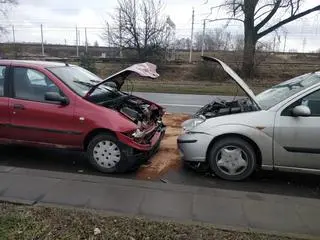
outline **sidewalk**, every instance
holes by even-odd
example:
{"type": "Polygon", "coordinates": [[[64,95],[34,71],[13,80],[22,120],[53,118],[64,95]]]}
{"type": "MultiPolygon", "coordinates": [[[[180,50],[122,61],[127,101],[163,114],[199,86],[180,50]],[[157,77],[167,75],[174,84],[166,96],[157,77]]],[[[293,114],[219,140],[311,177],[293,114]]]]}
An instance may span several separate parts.
{"type": "Polygon", "coordinates": [[[319,199],[314,199],[245,192],[180,185],[96,176],[28,169],[0,166],[0,200],[34,205],[41,204],[49,204],[64,205],[83,208],[90,208],[132,215],[140,215],[155,218],[162,218],[183,221],[193,221],[211,223],[217,226],[250,229],[259,229],[263,231],[268,231],[284,233],[303,234],[320,236],[320,203],[319,199]]]}

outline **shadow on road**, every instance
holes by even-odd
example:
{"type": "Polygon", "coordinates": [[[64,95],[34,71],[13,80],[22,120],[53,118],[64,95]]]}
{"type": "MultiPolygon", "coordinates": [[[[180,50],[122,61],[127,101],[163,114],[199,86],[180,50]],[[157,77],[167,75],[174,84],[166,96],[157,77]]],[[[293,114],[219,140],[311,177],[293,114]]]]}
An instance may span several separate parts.
{"type": "Polygon", "coordinates": [[[233,182],[222,180],[209,173],[198,173],[191,169],[185,167],[178,172],[172,171],[167,172],[162,178],[171,183],[176,183],[190,185],[224,189],[254,192],[273,194],[314,198],[320,198],[320,176],[316,175],[280,172],[264,171],[256,172],[252,177],[245,181],[239,182],[233,182]]]}
{"type": "MultiPolygon", "coordinates": [[[[49,149],[39,148],[20,146],[0,146],[1,157],[0,158],[0,165],[5,166],[10,166],[24,168],[29,168],[34,169],[56,171],[85,174],[105,176],[112,176],[108,174],[101,173],[92,168],[86,158],[85,154],[81,152],[75,151],[70,151],[58,149],[49,149]]],[[[128,173],[126,174],[113,174],[112,177],[116,177],[131,178],[136,175],[133,173],[128,173]]]]}
{"type": "MultiPolygon", "coordinates": [[[[274,194],[316,198],[320,198],[320,176],[312,175],[277,172],[271,172],[261,171],[257,173],[248,180],[241,182],[230,182],[221,180],[209,174],[197,173],[190,169],[184,167],[178,170],[171,169],[161,177],[163,182],[215,188],[274,194]]],[[[1,155],[0,160],[0,165],[27,168],[56,171],[96,175],[103,175],[107,177],[117,177],[135,179],[137,173],[115,174],[110,175],[100,173],[94,170],[88,163],[84,154],[80,152],[76,152],[70,151],[45,149],[17,146],[0,146],[1,155]]],[[[153,180],[160,181],[160,178],[153,180]]]]}

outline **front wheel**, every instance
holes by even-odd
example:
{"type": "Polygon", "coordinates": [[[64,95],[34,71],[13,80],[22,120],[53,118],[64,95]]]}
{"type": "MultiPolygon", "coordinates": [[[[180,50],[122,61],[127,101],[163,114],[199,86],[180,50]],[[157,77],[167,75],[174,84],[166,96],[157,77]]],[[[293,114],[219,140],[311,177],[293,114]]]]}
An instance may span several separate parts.
{"type": "Polygon", "coordinates": [[[210,167],[214,173],[214,174],[223,179],[228,180],[235,181],[239,181],[243,180],[247,178],[252,174],[255,169],[256,165],[256,155],[254,150],[251,144],[244,140],[240,138],[234,137],[226,137],[216,142],[213,146],[210,152],[209,157],[209,161],[210,167]]]}
{"type": "Polygon", "coordinates": [[[90,162],[93,167],[102,172],[109,173],[119,172],[123,172],[127,170],[127,163],[125,154],[122,151],[119,143],[116,137],[112,135],[108,134],[99,134],[92,139],[89,144],[87,150],[88,157],[90,162]]]}

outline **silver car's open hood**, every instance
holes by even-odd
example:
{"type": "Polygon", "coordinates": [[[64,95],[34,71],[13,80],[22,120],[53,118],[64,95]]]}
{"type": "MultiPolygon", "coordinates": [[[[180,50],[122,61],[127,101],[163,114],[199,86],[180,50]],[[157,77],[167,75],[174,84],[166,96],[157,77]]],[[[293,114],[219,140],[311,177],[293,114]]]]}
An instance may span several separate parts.
{"type": "Polygon", "coordinates": [[[258,102],[254,93],[253,92],[245,82],[239,77],[237,73],[232,70],[229,66],[222,61],[214,57],[202,56],[203,60],[208,61],[212,61],[217,63],[221,65],[221,66],[228,75],[244,90],[247,95],[256,105],[260,110],[261,108],[261,107],[258,102]]]}
{"type": "Polygon", "coordinates": [[[135,64],[116,73],[112,75],[95,85],[88,91],[87,96],[91,94],[95,89],[101,85],[105,84],[107,82],[113,82],[117,85],[117,89],[120,90],[120,89],[124,83],[125,80],[130,74],[135,73],[139,75],[141,77],[145,77],[154,79],[160,76],[159,75],[156,71],[157,67],[157,66],[151,63],[147,62],[143,63],[141,63],[135,64]]]}

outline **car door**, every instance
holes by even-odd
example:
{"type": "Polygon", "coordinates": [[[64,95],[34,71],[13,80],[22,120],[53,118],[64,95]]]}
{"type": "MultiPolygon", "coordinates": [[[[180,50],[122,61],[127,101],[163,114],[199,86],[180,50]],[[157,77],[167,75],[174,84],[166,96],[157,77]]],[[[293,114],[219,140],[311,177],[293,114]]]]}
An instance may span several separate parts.
{"type": "Polygon", "coordinates": [[[12,139],[18,141],[26,141],[59,145],[74,145],[77,141],[78,132],[74,130],[74,104],[71,98],[69,96],[69,104],[62,105],[61,103],[57,102],[47,101],[44,95],[48,92],[56,92],[63,96],[64,94],[51,79],[50,79],[42,72],[31,68],[21,67],[13,67],[12,71],[13,93],[13,98],[10,99],[9,106],[11,113],[11,130],[12,139]]]}
{"type": "Polygon", "coordinates": [[[275,167],[286,168],[298,168],[315,169],[320,170],[320,90],[316,90],[310,94],[300,98],[279,111],[276,115],[274,134],[274,147],[275,167]],[[311,111],[311,116],[300,116],[296,117],[292,115],[292,109],[299,105],[305,105],[309,107],[311,111]]]}
{"type": "Polygon", "coordinates": [[[10,122],[9,106],[8,89],[8,79],[9,67],[8,67],[4,65],[0,65],[0,138],[5,139],[9,137],[10,130],[9,130],[8,126],[10,122]]]}

